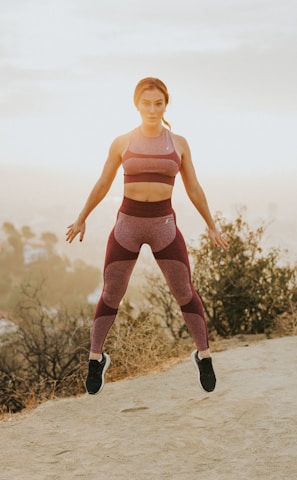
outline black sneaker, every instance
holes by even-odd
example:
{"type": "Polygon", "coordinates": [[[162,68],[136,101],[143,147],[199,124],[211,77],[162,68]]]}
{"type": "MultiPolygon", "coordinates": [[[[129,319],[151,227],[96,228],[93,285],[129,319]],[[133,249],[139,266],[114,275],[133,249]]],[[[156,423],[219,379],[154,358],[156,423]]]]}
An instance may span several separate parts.
{"type": "Polygon", "coordinates": [[[96,394],[100,393],[104,386],[104,376],[110,364],[110,358],[108,354],[102,354],[102,358],[101,361],[95,360],[89,360],[89,367],[88,374],[86,382],[86,389],[89,394],[96,394]]]}
{"type": "Polygon", "coordinates": [[[198,372],[198,382],[203,390],[208,392],[212,392],[215,388],[216,382],[216,377],[213,369],[212,362],[212,358],[204,358],[200,360],[198,356],[198,351],[196,350],[192,352],[191,357],[192,361],[196,368],[198,372]]]}

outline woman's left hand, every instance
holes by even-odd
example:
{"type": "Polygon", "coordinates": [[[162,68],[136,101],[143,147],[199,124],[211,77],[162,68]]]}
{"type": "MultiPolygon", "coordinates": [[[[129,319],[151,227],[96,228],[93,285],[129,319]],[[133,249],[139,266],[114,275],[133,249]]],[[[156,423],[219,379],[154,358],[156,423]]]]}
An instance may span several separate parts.
{"type": "Polygon", "coordinates": [[[77,235],[79,234],[79,238],[80,242],[82,242],[85,234],[86,226],[85,221],[81,221],[77,220],[76,222],[72,224],[67,227],[68,229],[66,235],[66,241],[70,243],[74,240],[77,235]]]}
{"type": "Polygon", "coordinates": [[[214,247],[220,247],[224,249],[227,249],[228,247],[228,243],[226,239],[224,237],[222,233],[215,229],[209,229],[209,235],[211,240],[214,247]]]}

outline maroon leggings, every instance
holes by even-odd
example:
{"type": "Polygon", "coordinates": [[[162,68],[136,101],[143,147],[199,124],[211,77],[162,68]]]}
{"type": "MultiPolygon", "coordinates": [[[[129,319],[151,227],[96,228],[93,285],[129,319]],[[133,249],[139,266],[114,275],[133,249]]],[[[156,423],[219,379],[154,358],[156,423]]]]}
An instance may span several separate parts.
{"type": "Polygon", "coordinates": [[[148,244],[151,248],[152,252],[164,276],[171,291],[180,307],[186,324],[196,344],[198,350],[205,350],[209,348],[207,330],[202,303],[192,284],[188,255],[184,239],[176,224],[175,214],[172,208],[170,199],[156,202],[141,202],[124,197],[123,201],[118,213],[116,223],[108,239],[104,268],[104,287],[95,314],[91,338],[91,351],[95,353],[101,353],[107,335],[114,322],[120,302],[125,294],[129,280],[138,257],[142,244],[148,244]]]}

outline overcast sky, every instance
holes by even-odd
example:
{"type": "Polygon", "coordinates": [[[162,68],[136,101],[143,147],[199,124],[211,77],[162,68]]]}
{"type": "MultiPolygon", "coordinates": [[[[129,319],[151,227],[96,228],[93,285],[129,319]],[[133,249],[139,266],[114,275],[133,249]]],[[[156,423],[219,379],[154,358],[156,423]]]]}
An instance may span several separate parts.
{"type": "Polygon", "coordinates": [[[195,165],[204,173],[219,172],[297,172],[297,150],[296,127],[297,113],[297,2],[293,0],[124,0],[0,0],[0,161],[2,168],[6,165],[53,167],[78,171],[101,171],[112,138],[138,125],[139,119],[132,102],[133,89],[140,78],[151,75],[160,77],[166,83],[171,94],[171,103],[166,114],[174,131],[185,136],[190,144],[195,165]]]}

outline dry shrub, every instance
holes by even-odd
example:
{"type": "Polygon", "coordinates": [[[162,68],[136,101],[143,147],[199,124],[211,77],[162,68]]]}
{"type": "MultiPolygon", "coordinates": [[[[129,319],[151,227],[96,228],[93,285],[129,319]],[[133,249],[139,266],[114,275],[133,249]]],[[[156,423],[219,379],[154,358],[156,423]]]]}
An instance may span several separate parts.
{"type": "Polygon", "coordinates": [[[18,377],[14,374],[9,375],[3,372],[0,372],[1,391],[0,408],[0,413],[15,413],[22,410],[26,407],[26,401],[28,400],[24,394],[24,384],[21,378],[18,377]]]}
{"type": "MultiPolygon", "coordinates": [[[[18,321],[19,329],[5,346],[0,351],[0,360],[3,366],[0,376],[1,385],[3,386],[0,404],[0,413],[15,413],[29,406],[35,406],[43,401],[59,397],[76,396],[85,392],[85,381],[88,365],[88,356],[91,321],[88,315],[82,320],[83,315],[68,315],[66,311],[58,311],[53,315],[49,315],[41,306],[35,294],[30,300],[30,306],[22,310],[22,319],[18,321]]],[[[107,338],[105,349],[110,355],[112,362],[107,374],[107,381],[113,381],[151,372],[160,369],[171,360],[183,357],[190,347],[187,343],[173,341],[164,327],[160,325],[151,310],[141,310],[136,313],[126,300],[119,310],[118,316],[107,338]]]]}
{"type": "Polygon", "coordinates": [[[108,336],[105,347],[105,350],[110,354],[112,362],[107,375],[108,381],[114,381],[129,377],[148,373],[161,368],[173,358],[178,358],[185,355],[189,350],[189,345],[185,342],[174,342],[170,340],[165,328],[161,327],[158,321],[151,310],[147,309],[142,309],[136,314],[126,300],[123,304],[119,311],[117,319],[108,336]]]}
{"type": "Polygon", "coordinates": [[[273,335],[278,337],[283,336],[292,336],[297,334],[297,311],[295,306],[295,309],[290,312],[286,312],[281,315],[280,315],[275,319],[274,326],[273,335]]]}
{"type": "Polygon", "coordinates": [[[85,391],[83,379],[84,377],[81,372],[84,366],[83,362],[78,364],[76,372],[67,376],[60,381],[35,375],[19,369],[18,373],[0,371],[1,394],[0,401],[0,414],[12,413],[16,413],[28,407],[34,407],[43,402],[49,400],[56,398],[61,398],[79,395],[85,391]]]}

